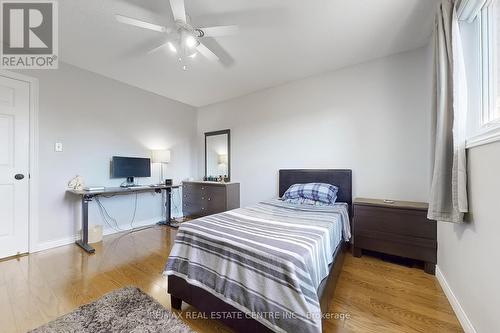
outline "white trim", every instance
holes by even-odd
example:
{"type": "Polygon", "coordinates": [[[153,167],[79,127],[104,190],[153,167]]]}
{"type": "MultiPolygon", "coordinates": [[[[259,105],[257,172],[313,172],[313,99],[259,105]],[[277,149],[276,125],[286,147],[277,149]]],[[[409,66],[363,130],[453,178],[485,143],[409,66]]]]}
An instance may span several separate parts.
{"type": "Polygon", "coordinates": [[[458,7],[457,14],[460,20],[464,20],[470,23],[476,18],[484,6],[486,6],[490,0],[462,0],[458,7]]]}
{"type": "Polygon", "coordinates": [[[495,114],[497,101],[497,79],[498,75],[497,52],[496,42],[498,38],[496,28],[497,23],[495,19],[496,5],[496,3],[492,3],[483,8],[481,22],[483,22],[481,28],[481,32],[482,48],[483,52],[482,57],[482,65],[483,67],[482,74],[484,78],[482,83],[483,87],[483,99],[481,120],[480,124],[483,126],[487,125],[494,119],[493,115],[495,114]]]}
{"type": "MultiPolygon", "coordinates": [[[[35,246],[31,252],[38,252],[54,248],[71,244],[75,244],[73,243],[80,238],[79,234],[72,236],[54,240],[39,243],[35,246]]],[[[155,225],[158,221],[162,220],[162,217],[157,217],[135,222],[133,228],[129,226],[119,226],[121,230],[117,231],[109,227],[104,228],[103,235],[106,236],[138,228],[155,225]]]]}
{"type": "Polygon", "coordinates": [[[465,333],[477,333],[466,313],[462,307],[458,299],[453,292],[445,277],[440,269],[438,265],[436,265],[436,270],[435,275],[444,292],[454,311],[465,333]]]}
{"type": "Polygon", "coordinates": [[[486,130],[467,139],[466,144],[466,148],[471,148],[495,142],[500,141],[500,124],[495,124],[495,126],[492,126],[486,130]]]}
{"type": "Polygon", "coordinates": [[[4,70],[0,70],[0,75],[9,78],[29,83],[30,104],[29,119],[30,126],[29,169],[29,235],[28,233],[29,243],[28,252],[32,253],[37,246],[39,225],[38,204],[39,199],[38,194],[38,183],[39,179],[38,166],[38,134],[39,94],[39,82],[37,78],[35,78],[21,74],[4,70]]]}
{"type": "Polygon", "coordinates": [[[78,237],[79,236],[71,236],[73,237],[68,237],[56,240],[49,241],[40,243],[34,248],[29,252],[33,253],[43,251],[71,244],[74,244],[78,237]]]}
{"type": "Polygon", "coordinates": [[[500,98],[497,94],[497,82],[496,78],[500,73],[500,69],[495,61],[498,50],[496,50],[496,42],[500,36],[496,36],[496,22],[494,13],[498,10],[496,2],[488,1],[481,10],[481,14],[477,16],[477,22],[479,25],[479,31],[478,38],[479,44],[477,48],[479,64],[480,68],[479,73],[479,82],[469,82],[469,86],[479,84],[480,96],[475,106],[469,105],[469,128],[469,134],[466,143],[466,148],[470,148],[498,141],[500,140],[500,124],[499,119],[494,118],[496,110],[496,100],[500,98]]]}

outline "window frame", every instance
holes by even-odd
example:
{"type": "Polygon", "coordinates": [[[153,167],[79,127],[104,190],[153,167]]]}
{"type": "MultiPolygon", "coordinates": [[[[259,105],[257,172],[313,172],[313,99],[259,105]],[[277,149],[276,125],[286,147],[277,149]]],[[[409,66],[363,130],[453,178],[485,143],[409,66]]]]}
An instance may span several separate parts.
{"type": "Polygon", "coordinates": [[[500,50],[495,50],[496,39],[500,37],[496,35],[495,7],[500,5],[499,0],[489,2],[482,10],[477,17],[479,28],[479,51],[478,55],[479,59],[480,88],[480,92],[478,108],[473,108],[472,112],[477,111],[474,116],[476,125],[466,143],[467,148],[498,141],[500,141],[500,117],[494,118],[496,101],[500,96],[497,97],[497,79],[500,75],[500,63],[495,61],[497,54],[500,50]]]}

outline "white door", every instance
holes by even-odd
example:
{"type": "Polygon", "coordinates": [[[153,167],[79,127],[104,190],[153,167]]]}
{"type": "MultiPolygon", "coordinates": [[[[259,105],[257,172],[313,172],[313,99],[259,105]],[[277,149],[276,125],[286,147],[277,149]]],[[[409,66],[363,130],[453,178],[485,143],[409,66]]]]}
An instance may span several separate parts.
{"type": "Polygon", "coordinates": [[[6,257],[28,252],[29,196],[29,83],[0,76],[0,258],[6,257]]]}

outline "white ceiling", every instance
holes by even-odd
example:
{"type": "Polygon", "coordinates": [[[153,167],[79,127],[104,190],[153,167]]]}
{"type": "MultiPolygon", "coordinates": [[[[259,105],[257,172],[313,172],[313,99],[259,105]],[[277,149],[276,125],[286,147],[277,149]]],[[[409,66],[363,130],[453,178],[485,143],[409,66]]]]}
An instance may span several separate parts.
{"type": "Polygon", "coordinates": [[[207,44],[221,47],[235,60],[228,68],[199,56],[192,60],[188,71],[183,71],[174,56],[164,49],[151,54],[146,52],[165,41],[165,36],[158,32],[141,29],[116,22],[113,15],[117,13],[158,24],[167,24],[173,22],[168,0],[59,0],[60,59],[65,62],[176,100],[195,106],[202,106],[238,96],[293,80],[423,46],[430,40],[435,0],[186,0],[186,9],[194,26],[240,24],[240,35],[207,40],[207,44]]]}

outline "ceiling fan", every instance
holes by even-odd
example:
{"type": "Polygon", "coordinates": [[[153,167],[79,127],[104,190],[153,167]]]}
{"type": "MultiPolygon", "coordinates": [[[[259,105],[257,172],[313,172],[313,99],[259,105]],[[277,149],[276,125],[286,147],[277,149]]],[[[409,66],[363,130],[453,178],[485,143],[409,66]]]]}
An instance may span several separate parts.
{"type": "Polygon", "coordinates": [[[188,58],[194,58],[199,53],[211,60],[220,61],[221,59],[216,50],[210,48],[202,42],[204,37],[219,37],[233,35],[238,33],[239,28],[235,25],[206,27],[196,27],[192,26],[186,13],[184,0],[169,0],[173,16],[175,21],[173,25],[169,26],[158,25],[122,15],[115,14],[115,17],[118,22],[130,25],[163,33],[167,35],[167,39],[165,43],[149,52],[150,53],[166,47],[174,54],[176,55],[184,71],[188,68],[187,64],[188,58]]]}

